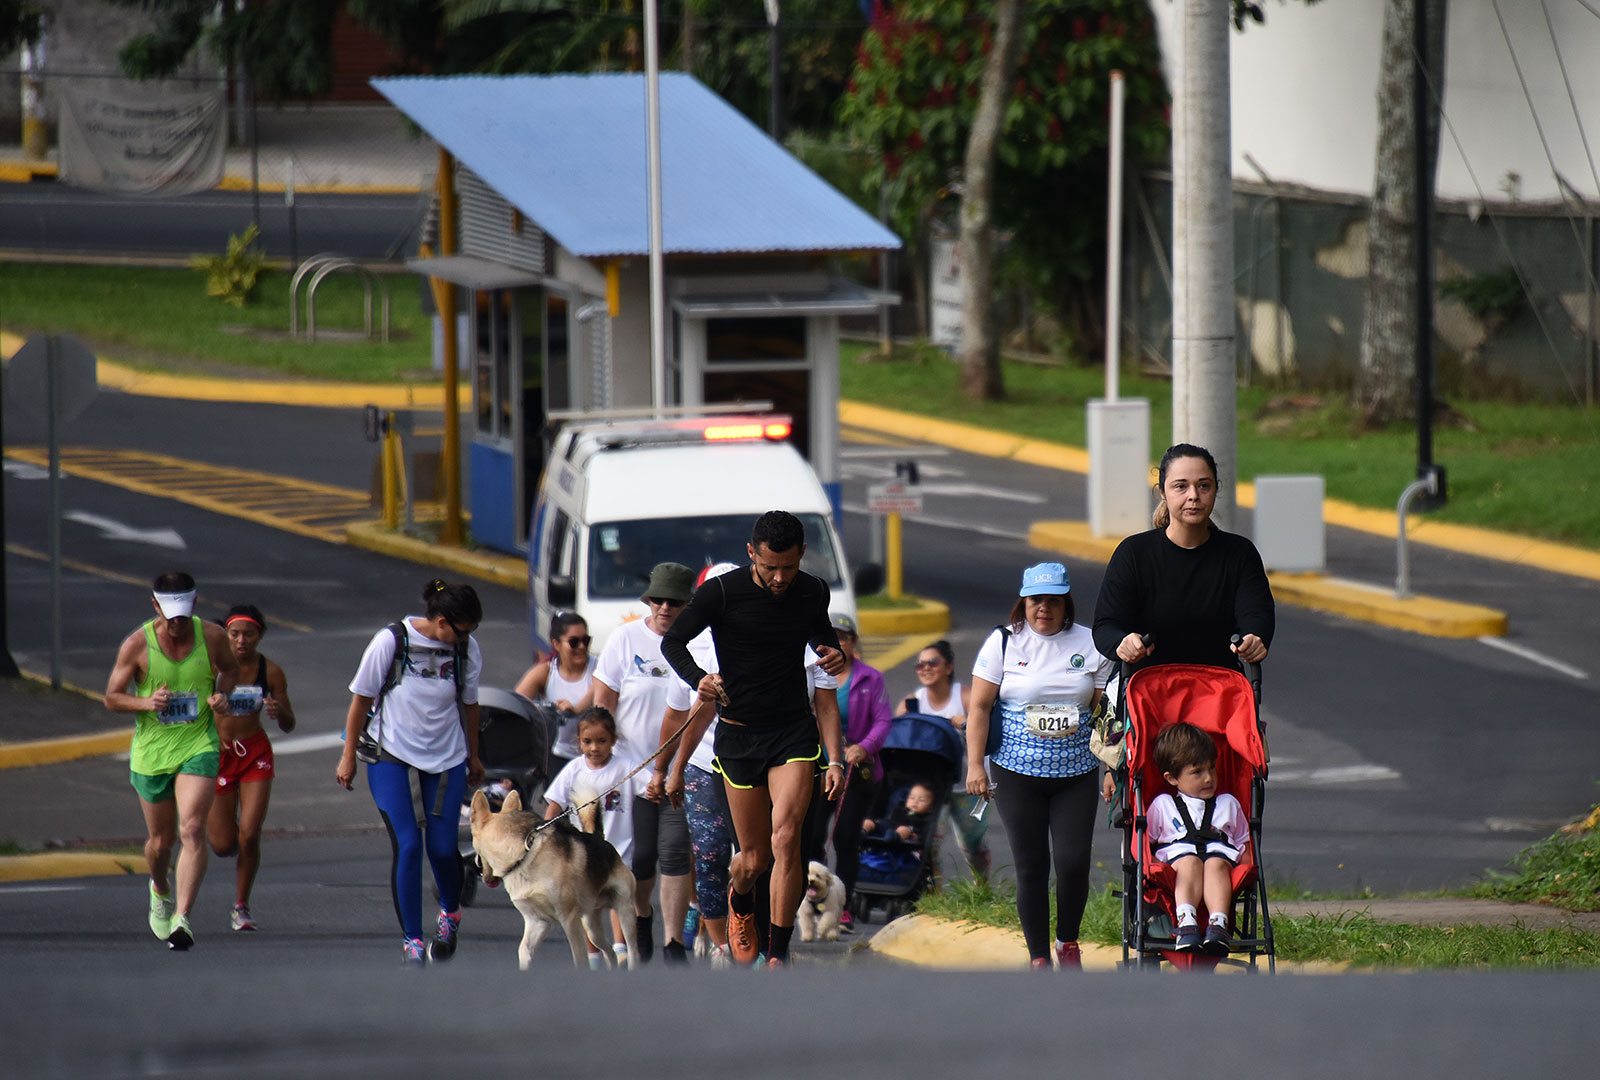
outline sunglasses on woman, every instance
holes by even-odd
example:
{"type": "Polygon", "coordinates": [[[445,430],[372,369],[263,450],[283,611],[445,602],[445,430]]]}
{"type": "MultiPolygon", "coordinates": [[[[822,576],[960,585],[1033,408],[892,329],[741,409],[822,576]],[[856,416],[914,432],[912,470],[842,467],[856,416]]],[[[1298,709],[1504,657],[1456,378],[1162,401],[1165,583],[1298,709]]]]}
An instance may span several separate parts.
{"type": "Polygon", "coordinates": [[[586,635],[584,636],[576,636],[563,639],[565,644],[570,648],[587,647],[592,643],[592,636],[586,635]]]}
{"type": "Polygon", "coordinates": [[[919,659],[915,664],[916,670],[929,670],[936,669],[941,666],[941,661],[937,660],[923,660],[919,659]]]}

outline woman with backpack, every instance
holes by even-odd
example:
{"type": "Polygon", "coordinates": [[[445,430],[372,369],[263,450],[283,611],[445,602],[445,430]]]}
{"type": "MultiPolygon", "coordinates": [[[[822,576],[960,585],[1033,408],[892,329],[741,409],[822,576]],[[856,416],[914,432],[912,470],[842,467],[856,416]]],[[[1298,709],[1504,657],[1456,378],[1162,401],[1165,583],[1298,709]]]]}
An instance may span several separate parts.
{"type": "Polygon", "coordinates": [[[471,585],[451,585],[434,578],[422,590],[426,614],[410,616],[378,631],[367,646],[350,687],[352,696],[336,778],[347,790],[352,788],[358,755],[367,763],[368,786],[389,834],[394,854],[391,877],[395,906],[403,931],[403,960],[411,964],[448,959],[456,949],[462,877],[458,848],[458,818],[466,787],[482,782],[483,772],[477,749],[479,724],[478,683],[483,657],[471,635],[483,617],[480,600],[471,585]],[[441,909],[433,942],[425,947],[422,937],[421,861],[425,849],[438,889],[441,909]],[[409,778],[413,768],[418,774],[426,826],[420,830],[409,778]]]}

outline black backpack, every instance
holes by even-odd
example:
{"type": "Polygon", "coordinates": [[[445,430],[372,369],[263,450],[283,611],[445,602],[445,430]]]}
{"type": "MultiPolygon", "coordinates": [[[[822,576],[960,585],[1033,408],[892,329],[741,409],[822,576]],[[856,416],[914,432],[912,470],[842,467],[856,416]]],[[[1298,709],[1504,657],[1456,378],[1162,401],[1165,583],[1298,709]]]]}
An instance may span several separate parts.
{"type": "MultiPolygon", "coordinates": [[[[402,679],[408,659],[408,635],[402,622],[397,621],[386,626],[395,643],[395,650],[383,683],[369,713],[361,734],[358,738],[356,750],[358,759],[370,764],[378,761],[381,742],[381,709],[386,696],[402,679]],[[378,721],[377,734],[373,734],[372,725],[374,720],[378,721]]],[[[458,707],[463,693],[468,638],[463,636],[454,644],[454,661],[452,673],[458,707]]]]}

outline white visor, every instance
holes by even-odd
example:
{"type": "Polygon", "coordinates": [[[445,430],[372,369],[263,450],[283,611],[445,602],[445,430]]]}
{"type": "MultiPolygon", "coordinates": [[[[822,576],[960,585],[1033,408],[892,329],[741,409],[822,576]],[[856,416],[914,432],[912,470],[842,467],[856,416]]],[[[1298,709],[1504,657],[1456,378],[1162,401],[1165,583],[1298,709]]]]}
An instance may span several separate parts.
{"type": "Polygon", "coordinates": [[[164,617],[170,619],[190,616],[193,610],[196,593],[193,589],[182,593],[172,593],[154,592],[153,596],[164,617]]]}

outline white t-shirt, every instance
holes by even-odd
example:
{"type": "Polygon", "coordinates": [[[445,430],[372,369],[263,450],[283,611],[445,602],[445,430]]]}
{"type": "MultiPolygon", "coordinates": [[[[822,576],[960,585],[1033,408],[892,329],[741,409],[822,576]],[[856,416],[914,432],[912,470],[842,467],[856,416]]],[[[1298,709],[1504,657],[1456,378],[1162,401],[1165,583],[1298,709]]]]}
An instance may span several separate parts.
{"type": "Polygon", "coordinates": [[[919,685],[912,696],[916,703],[916,711],[921,714],[949,719],[964,714],[965,710],[962,701],[962,684],[952,679],[949,698],[943,706],[933,707],[929,701],[929,687],[919,685]]]}
{"type": "Polygon", "coordinates": [[[619,751],[638,760],[654,754],[659,746],[667,692],[678,677],[661,653],[662,636],[651,630],[643,618],[624,624],[607,640],[592,677],[618,693],[616,720],[619,739],[619,751]]]}
{"type": "MultiPolygon", "coordinates": [[[[565,809],[608,792],[601,805],[601,823],[605,838],[617,851],[625,865],[631,865],[633,837],[633,811],[635,798],[643,794],[642,772],[623,782],[624,778],[639,762],[614,752],[611,759],[599,769],[590,768],[586,758],[580,756],[568,762],[546,788],[545,798],[565,809]],[[622,786],[614,792],[608,790],[620,782],[622,786]]],[[[568,817],[569,824],[581,828],[576,814],[568,817]]]]}
{"type": "MultiPolygon", "coordinates": [[[[401,620],[407,635],[406,667],[398,684],[384,697],[380,721],[373,724],[384,750],[422,772],[442,773],[467,759],[467,747],[463,723],[457,704],[454,671],[455,646],[444,644],[417,630],[412,619],[426,623],[425,616],[411,616],[401,620]]],[[[349,689],[351,693],[377,699],[395,655],[395,639],[386,626],[375,634],[367,646],[349,689]]],[[[482,657],[476,638],[468,638],[467,669],[462,686],[461,705],[477,704],[482,657]]]]}
{"type": "MultiPolygon", "coordinates": [[[[1149,833],[1153,853],[1158,860],[1169,862],[1176,857],[1195,853],[1195,845],[1191,843],[1166,843],[1186,834],[1186,830],[1179,813],[1172,793],[1163,793],[1154,800],[1148,813],[1149,833]]],[[[1236,863],[1249,838],[1248,823],[1239,801],[1229,793],[1221,793],[1216,796],[1211,824],[1228,839],[1226,844],[1215,841],[1207,843],[1208,852],[1222,854],[1236,863]]],[[[1177,797],[1182,798],[1197,829],[1202,825],[1205,805],[1202,799],[1177,793],[1177,797]]]]}
{"type": "Polygon", "coordinates": [[[1046,738],[1028,730],[1025,710],[1028,705],[1074,705],[1087,710],[1095,690],[1104,688],[1114,669],[1114,662],[1100,655],[1094,646],[1090,627],[1078,623],[1050,636],[1042,636],[1026,625],[1014,630],[1004,648],[1004,668],[1001,672],[1001,631],[993,631],[977,654],[972,677],[998,684],[1002,716],[1002,740],[992,764],[1017,774],[1041,777],[1073,777],[1096,770],[1100,762],[1088,751],[1089,725],[1084,722],[1073,735],[1046,738]]]}
{"type": "MultiPolygon", "coordinates": [[[[808,693],[814,696],[817,688],[832,690],[837,689],[837,679],[820,668],[817,654],[808,645],[805,654],[808,693]]],[[[719,670],[710,632],[708,628],[689,643],[689,649],[696,662],[709,674],[719,670]]],[[[691,754],[687,763],[708,773],[713,772],[714,738],[717,722],[714,718],[704,736],[691,754]]],[[[692,708],[697,692],[680,678],[675,678],[667,699],[667,708],[687,711],[692,708]]]]}
{"type": "MultiPolygon", "coordinates": [[[[570,681],[561,675],[558,662],[552,658],[543,697],[553,703],[564,699],[575,705],[588,693],[596,665],[596,658],[589,657],[584,673],[578,680],[570,681]]],[[[578,745],[575,717],[566,717],[559,730],[556,742],[550,751],[555,755],[569,759],[581,756],[581,750],[578,745]]]]}

